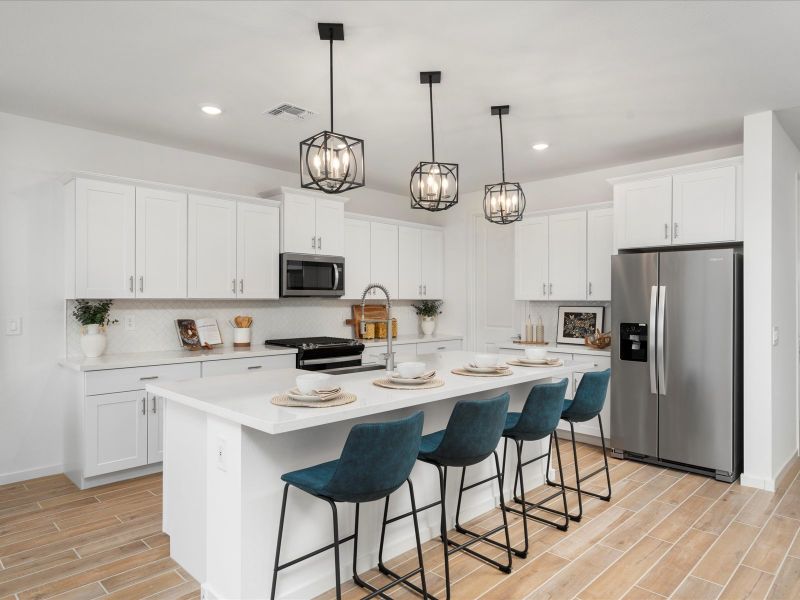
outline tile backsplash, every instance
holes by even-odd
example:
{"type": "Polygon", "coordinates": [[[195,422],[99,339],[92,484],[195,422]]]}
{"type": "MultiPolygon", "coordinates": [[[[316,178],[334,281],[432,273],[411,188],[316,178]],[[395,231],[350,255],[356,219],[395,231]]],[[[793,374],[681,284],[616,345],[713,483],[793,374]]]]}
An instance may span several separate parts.
{"type": "MultiPolygon", "coordinates": [[[[539,316],[541,316],[543,323],[545,332],[544,336],[545,340],[551,343],[556,343],[557,333],[558,310],[560,306],[602,306],[605,308],[604,313],[604,320],[603,331],[609,331],[611,327],[611,304],[607,302],[579,301],[572,302],[544,301],[531,301],[526,303],[520,302],[527,310],[522,318],[523,321],[529,314],[534,325],[535,326],[539,316]]],[[[521,321],[519,324],[515,324],[515,331],[518,332],[522,325],[521,321]]]]}
{"type": "MultiPolygon", "coordinates": [[[[353,337],[353,328],[343,322],[352,316],[351,306],[359,302],[350,300],[303,299],[259,300],[115,300],[110,317],[120,321],[107,329],[107,354],[172,350],[180,348],[174,321],[179,318],[216,318],[225,345],[232,345],[232,329],[228,322],[238,315],[248,315],[254,317],[252,339],[254,346],[269,338],[321,336],[353,337]],[[135,330],[126,330],[127,317],[134,317],[135,330]]],[[[403,335],[418,334],[418,320],[410,301],[394,301],[392,311],[398,322],[398,334],[403,335]]],[[[80,325],[72,316],[75,301],[66,301],[66,351],[68,355],[80,355],[80,325]]]]}

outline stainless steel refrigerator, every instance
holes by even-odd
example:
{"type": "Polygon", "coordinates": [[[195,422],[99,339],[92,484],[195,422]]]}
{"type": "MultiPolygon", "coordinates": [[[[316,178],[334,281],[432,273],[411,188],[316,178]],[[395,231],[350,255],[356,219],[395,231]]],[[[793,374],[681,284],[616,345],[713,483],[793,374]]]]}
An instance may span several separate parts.
{"type": "Polygon", "coordinates": [[[612,317],[613,326],[611,396],[611,440],[612,454],[706,474],[728,482],[736,480],[741,472],[742,408],[741,334],[742,328],[742,254],[738,248],[622,253],[612,257],[612,317]]]}

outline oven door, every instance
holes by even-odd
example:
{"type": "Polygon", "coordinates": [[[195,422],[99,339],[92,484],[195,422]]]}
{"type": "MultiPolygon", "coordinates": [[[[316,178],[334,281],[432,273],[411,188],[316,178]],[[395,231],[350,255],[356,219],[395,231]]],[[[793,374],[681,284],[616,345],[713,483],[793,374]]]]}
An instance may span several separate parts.
{"type": "Polygon", "coordinates": [[[281,297],[314,297],[318,296],[339,297],[344,294],[344,278],[345,274],[343,257],[306,254],[284,253],[281,257],[280,282],[281,290],[281,297]]]}

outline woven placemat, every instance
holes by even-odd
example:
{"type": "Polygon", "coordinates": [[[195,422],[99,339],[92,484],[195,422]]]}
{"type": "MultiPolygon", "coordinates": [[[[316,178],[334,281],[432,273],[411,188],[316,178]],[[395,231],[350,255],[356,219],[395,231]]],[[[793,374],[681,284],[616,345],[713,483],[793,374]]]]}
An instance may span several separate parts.
{"type": "Polygon", "coordinates": [[[511,359],[507,361],[508,364],[516,366],[529,367],[537,368],[554,367],[559,367],[564,365],[563,360],[559,360],[557,363],[547,364],[535,364],[527,363],[520,361],[511,359]]]}
{"type": "Polygon", "coordinates": [[[356,394],[348,393],[343,393],[339,396],[327,401],[307,401],[295,400],[291,398],[286,394],[280,394],[272,397],[271,402],[276,405],[290,407],[300,407],[321,408],[338,406],[354,402],[357,398],[356,394]]]}
{"type": "Polygon", "coordinates": [[[472,372],[462,368],[455,368],[451,370],[451,373],[464,376],[481,377],[500,377],[512,375],[514,373],[510,369],[506,372],[486,373],[480,373],[472,372]]]}
{"type": "Polygon", "coordinates": [[[437,378],[433,378],[427,381],[423,384],[401,384],[392,382],[389,378],[382,378],[371,381],[374,385],[385,388],[394,389],[414,390],[419,389],[428,389],[441,387],[445,384],[444,380],[437,378]]]}

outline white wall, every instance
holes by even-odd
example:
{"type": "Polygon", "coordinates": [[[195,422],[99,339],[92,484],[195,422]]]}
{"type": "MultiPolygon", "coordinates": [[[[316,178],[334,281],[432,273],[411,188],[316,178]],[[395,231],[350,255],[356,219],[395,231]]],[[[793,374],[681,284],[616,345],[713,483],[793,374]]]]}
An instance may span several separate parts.
{"type": "MultiPolygon", "coordinates": [[[[60,180],[74,171],[89,171],[254,196],[284,185],[299,186],[297,174],[66,126],[0,113],[0,324],[13,315],[23,317],[23,336],[0,336],[0,483],[62,470],[62,406],[60,372],[55,360],[64,352],[63,259],[62,255],[63,213],[60,180]]],[[[362,188],[349,195],[348,211],[433,223],[436,216],[410,209],[407,197],[362,188]]]]}
{"type": "Polygon", "coordinates": [[[743,484],[772,490],[781,471],[797,452],[797,307],[796,303],[797,251],[797,178],[800,171],[800,151],[790,139],[773,112],[769,111],[744,117],[744,365],[744,463],[743,484]],[[773,345],[773,326],[778,328],[779,342],[773,345]]]}

